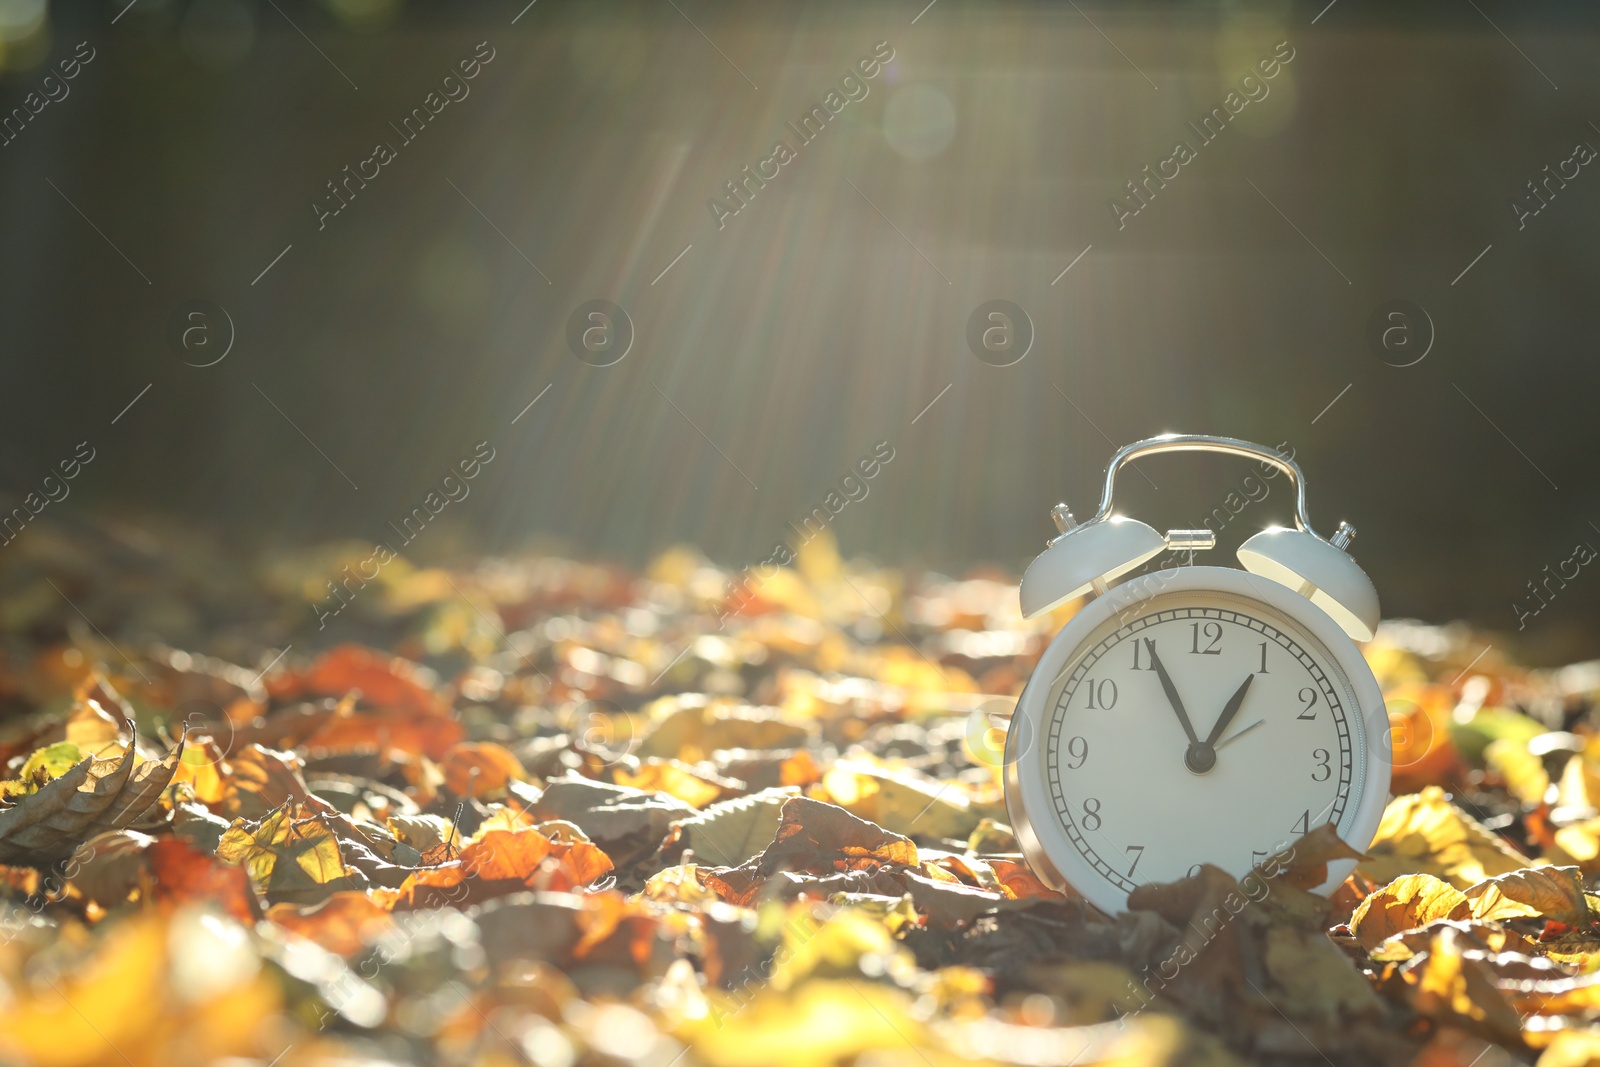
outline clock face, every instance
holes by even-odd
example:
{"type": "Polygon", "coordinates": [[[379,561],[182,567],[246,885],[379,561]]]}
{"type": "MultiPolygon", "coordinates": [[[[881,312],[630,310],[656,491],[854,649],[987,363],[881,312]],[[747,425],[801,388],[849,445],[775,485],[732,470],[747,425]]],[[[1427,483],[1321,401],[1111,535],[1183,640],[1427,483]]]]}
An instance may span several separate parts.
{"type": "MultiPolygon", "coordinates": [[[[1300,616],[1322,613],[1302,598],[1275,587],[1269,599],[1205,588],[1163,592],[1115,615],[1102,603],[1103,621],[1062,631],[1071,646],[1061,655],[1047,655],[1018,708],[1036,739],[1016,769],[1032,786],[1025,820],[1056,871],[1100,907],[1121,911],[1128,892],[1140,884],[1180,880],[1201,863],[1212,863],[1239,877],[1299,836],[1327,822],[1360,848],[1372,831],[1373,803],[1364,794],[1369,758],[1362,700],[1339,657],[1328,650],[1328,630],[1282,609],[1294,602],[1300,616]]],[[[1354,644],[1339,634],[1345,652],[1367,671],[1354,644]]],[[[1366,671],[1364,690],[1369,697],[1377,690],[1366,671]]]]}

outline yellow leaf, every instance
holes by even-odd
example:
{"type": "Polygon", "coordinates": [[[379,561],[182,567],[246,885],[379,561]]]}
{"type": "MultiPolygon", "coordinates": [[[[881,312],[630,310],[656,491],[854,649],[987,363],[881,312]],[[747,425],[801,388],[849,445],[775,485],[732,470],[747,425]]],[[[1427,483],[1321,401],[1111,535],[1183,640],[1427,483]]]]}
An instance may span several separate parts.
{"type": "MultiPolygon", "coordinates": [[[[1588,929],[1566,931],[1539,942],[1536,952],[1551,960],[1563,964],[1579,973],[1586,974],[1600,972],[1600,938],[1588,929]]],[[[1594,903],[1591,899],[1591,912],[1594,908],[1594,903]]]]}
{"type": "Polygon", "coordinates": [[[1383,1012],[1382,1004],[1366,980],[1320,930],[1308,933],[1288,926],[1273,926],[1267,933],[1265,968],[1283,991],[1273,1002],[1292,1018],[1308,1019],[1328,1028],[1339,1025],[1341,1020],[1360,1015],[1373,1015],[1383,1012]]]}
{"type": "Polygon", "coordinates": [[[1593,772],[1588,769],[1583,755],[1573,755],[1566,763],[1558,780],[1554,807],[1581,810],[1595,810],[1595,799],[1600,799],[1600,791],[1593,788],[1593,772]]]}
{"type": "Polygon", "coordinates": [[[1593,1030],[1565,1030],[1556,1034],[1555,1038],[1543,1052],[1537,1062],[1537,1067],[1590,1067],[1600,1063],[1600,1033],[1593,1030]]]}
{"type": "Polygon", "coordinates": [[[172,784],[187,783],[193,791],[195,799],[208,806],[219,805],[227,791],[223,775],[224,754],[211,735],[193,731],[186,735],[186,744],[173,776],[172,784]]]}
{"type": "Polygon", "coordinates": [[[77,745],[86,755],[108,756],[107,748],[119,747],[126,740],[126,716],[132,712],[109,688],[108,684],[101,678],[93,691],[99,698],[84,695],[76,702],[63,726],[64,739],[77,745]]]}
{"type": "Polygon", "coordinates": [[[1423,1014],[1446,1020],[1458,1017],[1472,1021],[1481,1029],[1503,1043],[1515,1043],[1520,1038],[1521,1018],[1497,985],[1493,972],[1485,961],[1466,957],[1467,940],[1455,929],[1446,925],[1434,938],[1427,952],[1401,974],[1413,990],[1412,1005],[1423,1014]]]}
{"type": "Polygon", "coordinates": [[[1516,738],[1503,738],[1492,742],[1484,749],[1484,758],[1489,767],[1500,773],[1505,780],[1507,791],[1526,806],[1535,807],[1542,803],[1551,783],[1542,760],[1530,752],[1526,741],[1516,738]]]}
{"type": "Polygon", "coordinates": [[[54,991],[45,985],[37,994],[12,1003],[0,1015],[0,1045],[6,1060],[48,1067],[70,1067],[105,1062],[106,1046],[137,1051],[144,1045],[146,1021],[163,1010],[165,998],[164,965],[165,950],[163,924],[154,918],[142,918],[116,926],[90,959],[54,991]]]}
{"type": "Polygon", "coordinates": [[[309,876],[314,883],[319,884],[347,876],[348,872],[344,865],[337,842],[331,832],[308,836],[307,845],[294,856],[297,866],[309,876]]]}
{"type": "Polygon", "coordinates": [[[1554,846],[1547,851],[1547,858],[1557,862],[1575,863],[1586,873],[1600,872],[1600,816],[1560,828],[1554,833],[1554,846]]]}
{"type": "Polygon", "coordinates": [[[648,759],[636,773],[619,766],[615,773],[616,784],[652,792],[664,792],[696,808],[704,808],[720,799],[724,792],[722,787],[697,775],[686,764],[676,760],[648,759]]]}
{"type": "Polygon", "coordinates": [[[1454,806],[1441,788],[1432,785],[1421,792],[1397,797],[1388,804],[1367,854],[1369,858],[1358,865],[1358,870],[1374,882],[1383,885],[1408,874],[1430,873],[1462,890],[1487,878],[1525,868],[1530,862],[1477,822],[1454,806]]]}
{"type": "Polygon", "coordinates": [[[1498,920],[1523,917],[1542,917],[1573,926],[1585,925],[1590,916],[1590,908],[1584,892],[1581,875],[1577,867],[1544,867],[1519,870],[1484,881],[1467,889],[1463,895],[1469,903],[1471,918],[1498,920]]]}
{"type": "Polygon", "coordinates": [[[771,980],[774,990],[790,989],[813,977],[854,977],[860,974],[860,960],[867,955],[876,956],[885,961],[898,956],[907,966],[911,962],[909,953],[896,943],[885,924],[856,909],[845,909],[835,913],[819,925],[812,916],[810,904],[801,903],[784,910],[776,904],[784,921],[780,948],[777,953],[778,965],[773,969],[771,980]]]}
{"type": "Polygon", "coordinates": [[[264,973],[248,929],[207,911],[186,909],[169,916],[154,912],[130,915],[106,926],[80,961],[53,976],[41,972],[38,982],[14,985],[0,1013],[0,1060],[40,1067],[84,1067],[223,1062],[236,1057],[265,1061],[277,1045],[281,997],[277,980],[264,973]]]}
{"type": "Polygon", "coordinates": [[[316,903],[341,890],[367,888],[367,880],[360,872],[345,865],[336,837],[322,817],[290,801],[253,825],[245,819],[236,819],[219,841],[215,856],[222,862],[245,867],[256,890],[274,902],[316,903]]]}
{"type": "Polygon", "coordinates": [[[1500,924],[1475,920],[1439,919],[1419,928],[1400,932],[1390,937],[1369,954],[1374,962],[1403,962],[1429,950],[1435,940],[1446,927],[1454,929],[1461,937],[1463,943],[1473,949],[1493,954],[1508,953],[1531,957],[1541,954],[1551,955],[1547,946],[1535,942],[1500,924]]]}
{"type": "Polygon", "coordinates": [[[908,835],[915,833],[924,837],[965,840],[982,820],[959,785],[952,781],[938,781],[916,772],[879,767],[866,762],[841,759],[824,775],[821,787],[825,794],[857,816],[876,823],[892,832],[908,835]]]}
{"type": "Polygon", "coordinates": [[[1431,921],[1450,917],[1456,909],[1467,901],[1460,891],[1432,875],[1418,874],[1400,877],[1372,893],[1357,907],[1349,923],[1352,933],[1368,952],[1372,952],[1386,939],[1395,934],[1420,927],[1431,921]]]}
{"type": "Polygon", "coordinates": [[[1514,1007],[1526,1017],[1537,1016],[1546,1021],[1552,1021],[1564,1016],[1591,1021],[1600,1009],[1600,975],[1568,976],[1567,972],[1551,967],[1551,977],[1531,977],[1519,976],[1521,980],[1502,983],[1502,987],[1510,997],[1514,1007]]]}
{"type": "Polygon", "coordinates": [[[829,1067],[874,1050],[898,1053],[931,1048],[924,1025],[912,1015],[909,994],[865,980],[830,981],[816,980],[789,991],[778,991],[769,986],[737,992],[728,1002],[714,1007],[710,1024],[693,1044],[697,1059],[714,1067],[829,1067]]]}

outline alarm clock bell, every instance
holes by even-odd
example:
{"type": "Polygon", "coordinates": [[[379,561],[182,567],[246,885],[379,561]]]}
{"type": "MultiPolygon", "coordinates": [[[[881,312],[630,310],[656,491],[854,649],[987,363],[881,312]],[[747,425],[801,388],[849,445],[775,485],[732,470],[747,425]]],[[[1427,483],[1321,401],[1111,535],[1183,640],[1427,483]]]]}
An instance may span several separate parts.
{"type": "Polygon", "coordinates": [[[1296,590],[1325,611],[1354,641],[1371,641],[1381,615],[1377,593],[1370,579],[1343,549],[1356,534],[1350,524],[1342,522],[1331,540],[1325,540],[1309,529],[1273,527],[1253,535],[1238,548],[1237,557],[1246,570],[1296,590]]]}
{"type": "Polygon", "coordinates": [[[1296,528],[1272,527],[1253,535],[1240,546],[1236,557],[1246,570],[1295,590],[1327,613],[1353,641],[1371,641],[1381,613],[1373,583],[1344,550],[1356,532],[1343,522],[1330,541],[1315,533],[1307,519],[1303,475],[1295,461],[1266,447],[1236,439],[1206,435],[1170,435],[1151,438],[1125,447],[1111,460],[1098,512],[1090,521],[1078,524],[1066,504],[1058,504],[1051,513],[1060,532],[1028,567],[1018,588],[1023,617],[1034,618],[1091,591],[1098,595],[1108,592],[1110,582],[1166,550],[1205,550],[1215,546],[1215,533],[1209,530],[1172,530],[1163,535],[1141,521],[1111,514],[1116,472],[1125,463],[1141,456],[1171,451],[1209,451],[1258,459],[1287,473],[1296,488],[1296,528]]]}
{"type": "Polygon", "coordinates": [[[1122,516],[1110,516],[1078,526],[1064,503],[1051,511],[1061,532],[1029,566],[1018,587],[1022,613],[1026,619],[1041,615],[1093,589],[1098,595],[1108,590],[1108,582],[1161,553],[1168,546],[1165,538],[1152,527],[1140,521],[1122,516]]]}

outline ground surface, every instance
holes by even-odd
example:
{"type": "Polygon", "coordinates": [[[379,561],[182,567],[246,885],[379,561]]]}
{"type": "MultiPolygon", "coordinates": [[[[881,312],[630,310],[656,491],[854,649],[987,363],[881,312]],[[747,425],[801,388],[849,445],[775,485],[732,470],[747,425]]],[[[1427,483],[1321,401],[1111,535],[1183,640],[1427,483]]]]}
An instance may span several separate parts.
{"type": "Polygon", "coordinates": [[[1435,1067],[1600,1063],[1600,900],[1586,893],[1600,869],[1600,748],[1590,715],[1600,668],[1523,672],[1459,628],[1391,626],[1366,650],[1398,721],[1396,797],[1357,872],[1329,899],[1309,893],[1339,843],[1307,839],[1240,906],[1240,886],[1214,868],[1176,885],[1144,887],[1115,922],[1043,887],[1021,862],[1005,817],[990,710],[1009,706],[1063,615],[1023,624],[1009,576],[950,578],[843,563],[822,538],[756,592],[729,600],[727,575],[686,549],[665,554],[643,574],[540,556],[425,569],[350,547],[247,563],[127,535],[38,529],[12,547],[0,580],[0,763],[0,1060],[25,1064],[357,1063],[712,1064],[1422,1063],[1435,1067]]]}

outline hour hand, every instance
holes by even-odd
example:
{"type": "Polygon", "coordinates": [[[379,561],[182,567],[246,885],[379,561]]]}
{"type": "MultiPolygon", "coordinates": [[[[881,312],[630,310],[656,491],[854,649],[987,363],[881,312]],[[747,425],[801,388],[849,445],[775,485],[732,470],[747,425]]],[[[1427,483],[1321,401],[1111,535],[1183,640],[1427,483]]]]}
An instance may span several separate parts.
{"type": "Polygon", "coordinates": [[[1236,715],[1242,706],[1247,692],[1253,680],[1254,674],[1249,674],[1228,701],[1211,731],[1205,741],[1206,745],[1213,746],[1236,715]]]}
{"type": "Polygon", "coordinates": [[[1145,638],[1145,643],[1152,665],[1158,676],[1164,691],[1184,730],[1191,744],[1198,745],[1199,740],[1188,715],[1172,681],[1157,653],[1153,639],[1145,638]]]}

